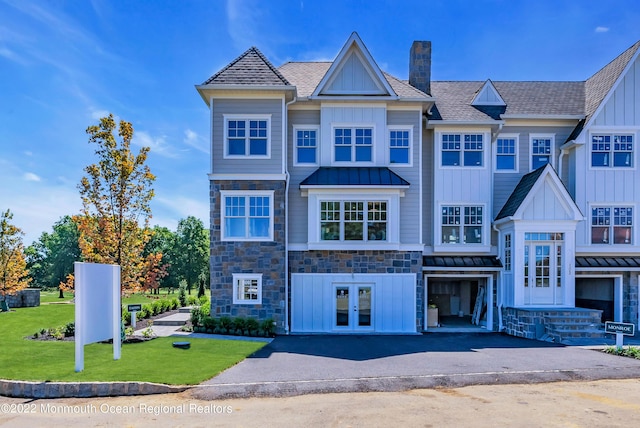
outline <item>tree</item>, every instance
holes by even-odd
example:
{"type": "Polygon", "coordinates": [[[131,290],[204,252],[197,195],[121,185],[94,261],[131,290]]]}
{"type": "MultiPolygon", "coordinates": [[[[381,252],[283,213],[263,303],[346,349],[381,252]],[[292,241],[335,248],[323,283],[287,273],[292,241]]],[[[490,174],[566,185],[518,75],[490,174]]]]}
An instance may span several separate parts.
{"type": "Polygon", "coordinates": [[[116,125],[113,115],[100,119],[100,124],[87,127],[90,143],[95,143],[98,147],[95,152],[99,159],[98,163],[87,166],[84,171],[89,175],[82,178],[79,188],[83,206],[82,215],[76,217],[80,234],[79,244],[84,260],[90,262],[117,264],[121,266],[121,282],[123,290],[135,290],[142,286],[142,277],[144,265],[143,249],[150,237],[148,225],[151,216],[150,201],[154,195],[152,184],[155,178],[146,164],[149,147],[142,147],[137,155],[133,154],[130,147],[134,131],[130,122],[120,121],[117,132],[122,141],[117,142],[114,133],[116,125]]]}
{"type": "Polygon", "coordinates": [[[162,263],[163,255],[160,253],[151,253],[146,256],[143,272],[144,282],[143,286],[144,290],[150,291],[154,294],[158,294],[161,279],[167,276],[167,265],[162,263]]]}
{"type": "Polygon", "coordinates": [[[60,291],[60,298],[64,297],[63,288],[58,285],[65,282],[74,269],[74,262],[81,260],[81,251],[78,243],[80,235],[77,225],[70,216],[65,216],[54,224],[52,233],[43,232],[39,239],[26,249],[27,264],[34,286],[51,288],[58,287],[60,291]]]}
{"type": "Polygon", "coordinates": [[[0,215],[0,294],[5,301],[7,294],[12,294],[28,286],[30,279],[28,275],[24,253],[24,249],[22,241],[23,232],[16,226],[12,224],[13,214],[8,210],[0,215]]]}
{"type": "Polygon", "coordinates": [[[174,271],[173,261],[175,257],[175,249],[176,235],[167,228],[155,225],[151,231],[151,237],[147,243],[143,252],[145,258],[152,254],[158,254],[162,255],[162,263],[165,267],[166,275],[158,279],[158,287],[168,287],[172,289],[177,288],[178,284],[176,273],[174,271]]]}
{"type": "Polygon", "coordinates": [[[198,278],[204,272],[208,278],[209,258],[209,231],[204,228],[202,221],[192,216],[190,216],[185,219],[180,220],[176,233],[176,251],[174,263],[179,280],[185,280],[188,293],[191,294],[192,287],[197,284],[198,278]]]}

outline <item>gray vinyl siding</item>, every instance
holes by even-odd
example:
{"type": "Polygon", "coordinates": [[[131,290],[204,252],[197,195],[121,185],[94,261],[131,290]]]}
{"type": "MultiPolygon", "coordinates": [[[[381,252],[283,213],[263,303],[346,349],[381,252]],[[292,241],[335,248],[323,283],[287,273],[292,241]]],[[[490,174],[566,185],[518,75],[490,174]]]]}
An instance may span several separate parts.
{"type": "MultiPolygon", "coordinates": [[[[422,116],[420,110],[412,111],[393,111],[387,111],[387,125],[407,126],[413,128],[412,155],[412,167],[395,167],[390,164],[390,169],[410,183],[410,187],[405,192],[405,196],[400,199],[400,244],[417,244],[421,242],[421,238],[419,233],[420,225],[420,183],[422,179],[420,172],[420,152],[419,148],[420,136],[422,129],[422,116]]],[[[388,149],[388,135],[386,135],[384,143],[387,151],[388,149]]]]}
{"type": "Polygon", "coordinates": [[[435,162],[434,159],[434,133],[432,129],[423,130],[423,142],[422,155],[423,159],[422,163],[423,167],[422,177],[423,181],[423,241],[426,246],[434,245],[433,238],[434,219],[433,216],[433,191],[434,169],[435,162]]]}
{"type": "MultiPolygon", "coordinates": [[[[320,125],[320,110],[295,110],[289,112],[287,137],[288,144],[287,159],[290,176],[289,199],[289,243],[300,244],[306,244],[308,241],[308,210],[308,197],[302,197],[299,186],[301,182],[316,170],[319,166],[314,166],[294,167],[294,161],[295,139],[293,135],[293,130],[294,126],[307,125],[320,125]]],[[[320,144],[321,139],[318,134],[318,144],[320,144]]],[[[324,147],[319,147],[320,151],[324,147]]],[[[318,160],[320,157],[318,153],[318,160]]]]}
{"type": "Polygon", "coordinates": [[[559,164],[559,156],[560,152],[559,147],[566,142],[573,129],[572,127],[553,127],[549,126],[541,127],[513,127],[505,126],[500,132],[504,134],[511,134],[515,133],[519,134],[519,169],[517,173],[494,173],[494,189],[493,208],[492,219],[498,214],[520,180],[522,176],[530,172],[530,134],[555,134],[554,160],[553,164],[557,171],[559,164]]]}
{"type": "Polygon", "coordinates": [[[212,149],[213,163],[212,174],[233,174],[238,173],[261,174],[282,174],[282,110],[283,100],[279,99],[213,99],[213,145],[212,149]],[[247,115],[260,114],[271,115],[270,126],[270,159],[224,159],[224,116],[229,114],[247,115]]]}

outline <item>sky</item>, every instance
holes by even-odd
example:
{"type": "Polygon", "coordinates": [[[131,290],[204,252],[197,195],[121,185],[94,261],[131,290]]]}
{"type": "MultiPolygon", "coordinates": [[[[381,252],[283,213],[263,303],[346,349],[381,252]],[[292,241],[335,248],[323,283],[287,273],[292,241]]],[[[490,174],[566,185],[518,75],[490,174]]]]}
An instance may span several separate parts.
{"type": "Polygon", "coordinates": [[[77,187],[87,165],[97,162],[94,145],[89,144],[86,128],[112,112],[116,118],[131,122],[135,131],[132,149],[150,146],[148,164],[156,177],[151,224],[175,229],[180,219],[195,215],[208,227],[210,122],[207,107],[194,88],[252,46],[256,46],[276,67],[288,61],[333,60],[353,31],[357,32],[381,69],[403,80],[408,78],[409,49],[414,40],[432,40],[432,80],[585,80],[640,39],[640,2],[636,0],[411,0],[267,0],[41,0],[0,0],[0,209],[14,212],[13,223],[24,231],[24,245],[29,245],[63,216],[80,213],[81,203],[77,187]]]}

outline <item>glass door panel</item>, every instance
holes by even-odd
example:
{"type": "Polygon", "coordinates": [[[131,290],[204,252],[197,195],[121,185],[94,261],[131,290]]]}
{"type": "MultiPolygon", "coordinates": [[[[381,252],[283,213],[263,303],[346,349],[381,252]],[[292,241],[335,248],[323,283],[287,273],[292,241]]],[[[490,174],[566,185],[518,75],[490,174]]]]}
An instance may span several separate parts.
{"type": "Polygon", "coordinates": [[[357,304],[358,320],[358,327],[371,327],[371,286],[358,286],[358,300],[357,304]]]}
{"type": "Polygon", "coordinates": [[[336,292],[335,299],[336,297],[336,327],[349,327],[350,324],[349,319],[349,290],[350,286],[338,286],[335,288],[336,292]]]}

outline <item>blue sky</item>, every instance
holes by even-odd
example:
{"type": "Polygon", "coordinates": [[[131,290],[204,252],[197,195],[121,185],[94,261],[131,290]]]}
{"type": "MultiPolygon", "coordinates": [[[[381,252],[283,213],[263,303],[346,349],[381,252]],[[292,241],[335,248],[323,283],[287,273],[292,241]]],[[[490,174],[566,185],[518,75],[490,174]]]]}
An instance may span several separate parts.
{"type": "Polygon", "coordinates": [[[433,44],[432,79],[445,80],[584,80],[640,39],[640,3],[636,0],[502,0],[490,1],[436,0],[428,1],[326,0],[214,0],[154,1],[120,0],[64,1],[0,0],[0,210],[12,209],[15,224],[23,229],[27,246],[63,215],[78,213],[81,205],[77,187],[85,166],[97,160],[84,130],[110,112],[134,125],[134,144],[151,146],[148,162],[157,179],[152,222],[175,230],[178,220],[194,214],[208,224],[209,121],[207,108],[194,88],[251,46],[257,46],[277,67],[286,61],[333,60],[352,31],[357,31],[381,69],[405,80],[408,75],[408,55],[412,40],[431,40],[433,44]]]}

